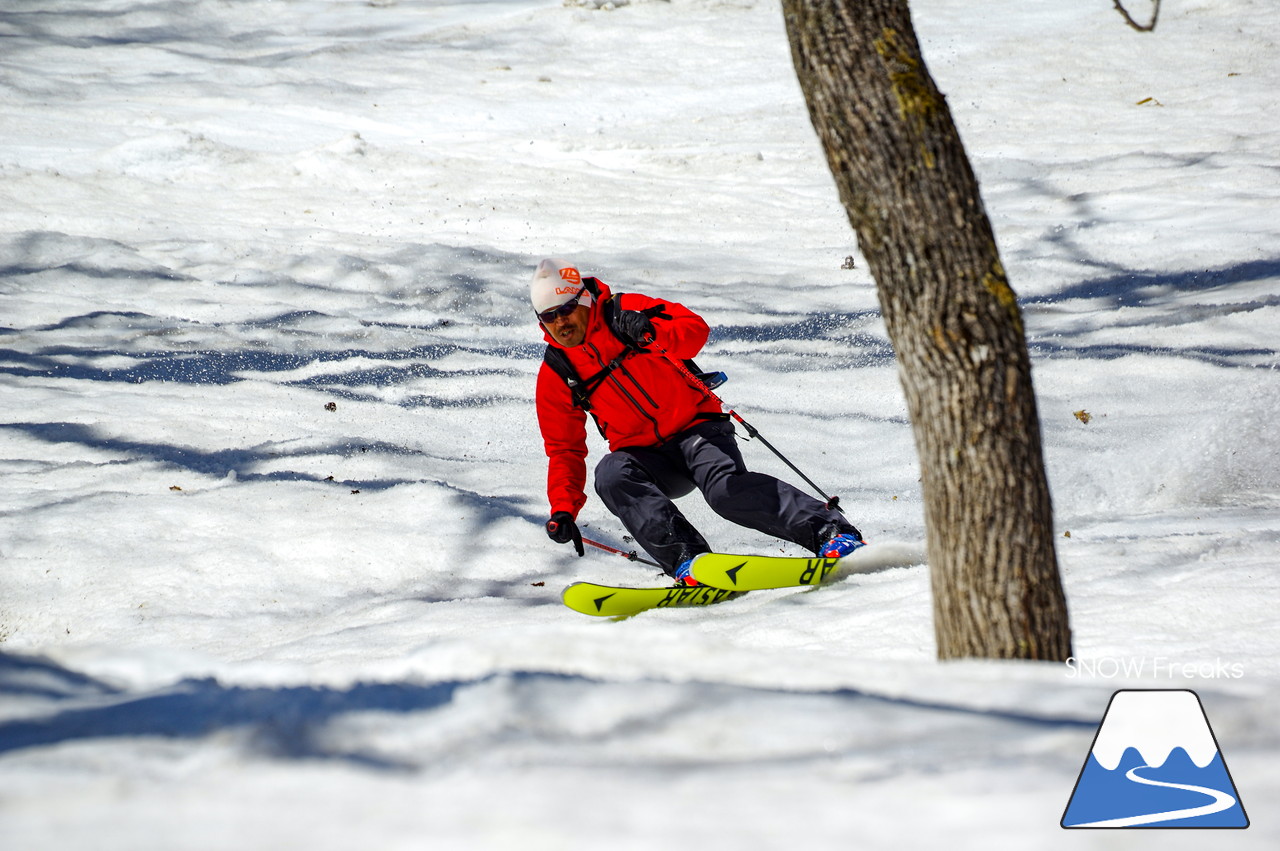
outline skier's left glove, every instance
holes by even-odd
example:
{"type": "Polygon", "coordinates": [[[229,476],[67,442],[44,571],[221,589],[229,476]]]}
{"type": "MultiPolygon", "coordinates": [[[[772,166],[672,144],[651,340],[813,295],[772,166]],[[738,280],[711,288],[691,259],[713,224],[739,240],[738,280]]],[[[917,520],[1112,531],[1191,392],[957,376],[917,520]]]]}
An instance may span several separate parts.
{"type": "Polygon", "coordinates": [[[637,348],[645,348],[655,340],[656,334],[653,323],[648,315],[641,311],[623,310],[618,315],[616,321],[616,330],[628,341],[637,348]]]}
{"type": "Polygon", "coordinates": [[[572,542],[579,557],[584,556],[585,551],[580,532],[571,514],[565,511],[560,511],[552,514],[546,525],[548,536],[557,543],[563,544],[572,542]]]}

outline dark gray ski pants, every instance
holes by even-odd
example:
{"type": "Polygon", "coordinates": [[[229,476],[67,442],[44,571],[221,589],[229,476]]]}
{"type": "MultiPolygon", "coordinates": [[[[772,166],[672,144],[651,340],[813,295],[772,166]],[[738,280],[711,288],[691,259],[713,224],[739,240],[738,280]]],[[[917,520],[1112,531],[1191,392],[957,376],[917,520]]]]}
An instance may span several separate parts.
{"type": "Polygon", "coordinates": [[[839,512],[781,480],[746,468],[736,441],[733,424],[727,421],[701,422],[658,446],[624,448],[607,454],[595,469],[595,490],[606,506],[620,519],[634,540],[670,574],[681,562],[712,549],[671,500],[698,489],[715,512],[731,522],[795,543],[815,553],[833,534],[857,531],[839,512]]]}

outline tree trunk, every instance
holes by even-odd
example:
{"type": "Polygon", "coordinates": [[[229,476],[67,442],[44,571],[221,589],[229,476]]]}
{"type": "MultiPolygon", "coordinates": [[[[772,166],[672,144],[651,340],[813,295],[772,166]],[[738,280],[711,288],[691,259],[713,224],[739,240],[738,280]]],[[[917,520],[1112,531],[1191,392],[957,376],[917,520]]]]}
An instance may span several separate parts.
{"type": "Polygon", "coordinates": [[[1006,278],[976,180],[947,105],[924,65],[905,0],[782,0],[796,70],[844,206],[877,284],[881,307],[898,360],[921,467],[939,658],[975,657],[1065,660],[1071,653],[1070,628],[1054,550],[1052,509],[1042,455],[1040,429],[1019,305],[1006,278]]]}

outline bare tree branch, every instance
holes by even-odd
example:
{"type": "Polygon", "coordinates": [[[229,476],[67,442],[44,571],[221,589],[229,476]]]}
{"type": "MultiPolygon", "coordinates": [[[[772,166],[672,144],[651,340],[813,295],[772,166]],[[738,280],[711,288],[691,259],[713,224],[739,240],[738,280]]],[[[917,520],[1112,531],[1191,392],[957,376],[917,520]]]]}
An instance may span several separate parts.
{"type": "Polygon", "coordinates": [[[1152,0],[1153,4],[1153,8],[1151,20],[1149,24],[1144,26],[1136,22],[1130,14],[1124,7],[1121,0],[1113,0],[1114,6],[1125,19],[1128,24],[1134,29],[1143,32],[1150,32],[1155,29],[1159,14],[1161,4],[1161,0],[1152,0]]]}

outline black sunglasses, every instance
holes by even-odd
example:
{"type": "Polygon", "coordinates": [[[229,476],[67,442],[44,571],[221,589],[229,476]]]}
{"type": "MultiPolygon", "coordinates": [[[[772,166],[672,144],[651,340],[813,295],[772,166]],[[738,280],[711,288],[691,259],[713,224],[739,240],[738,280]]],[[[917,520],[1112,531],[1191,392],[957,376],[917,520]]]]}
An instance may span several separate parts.
{"type": "Polygon", "coordinates": [[[585,284],[574,297],[568,301],[558,306],[536,314],[539,321],[545,324],[550,324],[560,317],[566,317],[573,313],[586,290],[585,284]]]}

